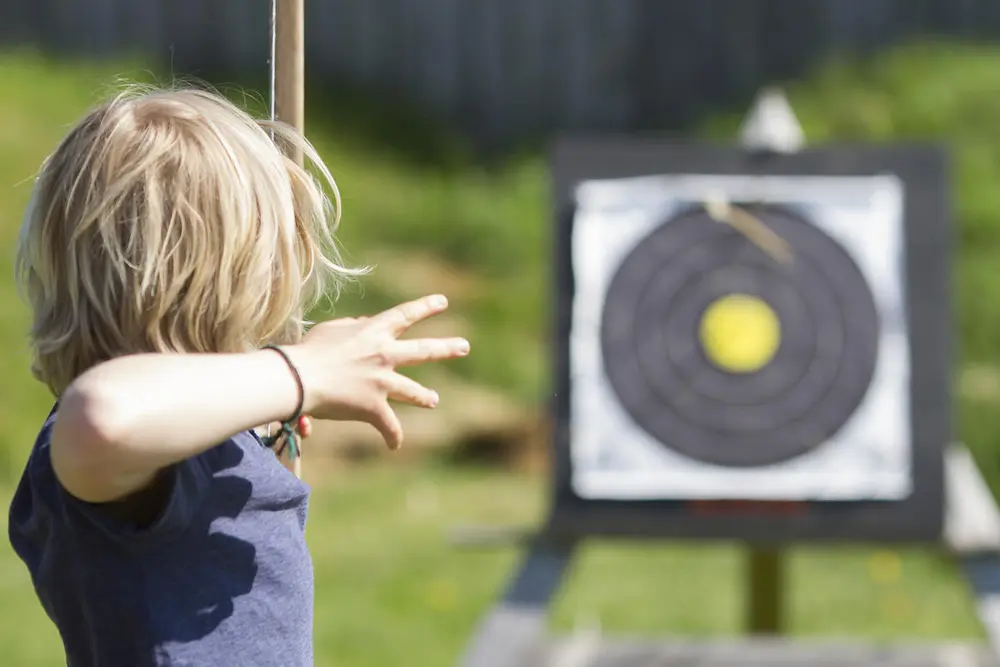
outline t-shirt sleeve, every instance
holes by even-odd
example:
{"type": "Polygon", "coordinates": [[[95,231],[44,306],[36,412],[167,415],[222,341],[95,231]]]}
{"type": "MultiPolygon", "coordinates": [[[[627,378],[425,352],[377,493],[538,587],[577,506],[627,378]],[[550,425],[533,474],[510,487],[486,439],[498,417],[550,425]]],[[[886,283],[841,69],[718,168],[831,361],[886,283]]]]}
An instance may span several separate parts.
{"type": "Polygon", "coordinates": [[[162,485],[163,493],[160,499],[161,508],[151,521],[140,523],[124,517],[110,505],[88,503],[74,497],[61,485],[52,469],[48,442],[34,452],[36,468],[35,483],[47,489],[52,509],[65,526],[81,535],[94,534],[128,547],[140,548],[163,543],[184,532],[194,521],[206,494],[208,475],[204,461],[199,457],[190,458],[165,469],[158,483],[162,485]]]}

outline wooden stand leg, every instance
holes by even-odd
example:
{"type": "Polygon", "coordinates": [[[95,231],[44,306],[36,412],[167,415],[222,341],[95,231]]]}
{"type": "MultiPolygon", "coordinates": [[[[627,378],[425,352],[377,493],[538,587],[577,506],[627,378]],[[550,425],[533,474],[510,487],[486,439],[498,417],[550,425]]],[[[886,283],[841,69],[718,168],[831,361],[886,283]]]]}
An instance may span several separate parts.
{"type": "Polygon", "coordinates": [[[779,549],[768,549],[750,546],[748,557],[748,572],[749,584],[747,604],[747,619],[748,631],[754,635],[781,635],[784,631],[784,597],[785,553],[779,549]]]}
{"type": "Polygon", "coordinates": [[[545,637],[550,602],[562,583],[564,575],[572,559],[575,546],[574,542],[554,542],[541,537],[531,548],[519,570],[513,578],[503,599],[482,622],[460,663],[461,667],[523,667],[530,653],[539,648],[545,637]]]}

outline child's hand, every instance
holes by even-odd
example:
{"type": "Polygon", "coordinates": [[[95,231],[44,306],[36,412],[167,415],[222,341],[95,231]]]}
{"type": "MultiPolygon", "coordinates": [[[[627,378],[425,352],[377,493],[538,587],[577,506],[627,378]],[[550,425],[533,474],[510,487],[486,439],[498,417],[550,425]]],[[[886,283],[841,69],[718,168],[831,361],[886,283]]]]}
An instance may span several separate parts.
{"type": "Polygon", "coordinates": [[[303,415],[299,419],[297,427],[297,431],[304,440],[312,436],[313,430],[313,419],[307,415],[303,415]]]}
{"type": "Polygon", "coordinates": [[[396,372],[397,367],[462,357],[469,353],[469,342],[462,338],[397,339],[415,324],[447,309],[447,300],[442,296],[431,296],[395,307],[371,318],[335,320],[315,325],[301,343],[285,349],[302,376],[305,391],[304,412],[318,419],[368,422],[378,429],[391,449],[399,448],[403,439],[402,428],[396,415],[388,403],[389,399],[429,408],[437,406],[438,396],[435,392],[396,372]]]}

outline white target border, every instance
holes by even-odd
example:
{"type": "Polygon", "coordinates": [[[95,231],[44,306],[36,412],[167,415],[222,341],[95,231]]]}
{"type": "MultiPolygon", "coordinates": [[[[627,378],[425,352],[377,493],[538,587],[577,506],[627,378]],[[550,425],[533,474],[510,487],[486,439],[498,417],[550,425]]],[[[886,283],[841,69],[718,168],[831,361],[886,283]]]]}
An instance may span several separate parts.
{"type": "Polygon", "coordinates": [[[910,349],[905,305],[904,186],[896,176],[734,176],[689,174],[587,181],[577,184],[571,249],[575,286],[570,337],[570,428],[571,484],[578,497],[593,500],[792,500],[825,501],[902,500],[912,494],[910,394],[910,349]],[[748,201],[787,206],[838,242],[855,261],[872,291],[880,316],[880,336],[874,377],[860,406],[840,430],[815,450],[786,462],[754,468],[733,468],[700,462],[680,454],[652,437],[625,412],[605,375],[600,341],[601,319],[608,287],[621,262],[641,241],[683,209],[722,194],[730,201],[748,201]]]}

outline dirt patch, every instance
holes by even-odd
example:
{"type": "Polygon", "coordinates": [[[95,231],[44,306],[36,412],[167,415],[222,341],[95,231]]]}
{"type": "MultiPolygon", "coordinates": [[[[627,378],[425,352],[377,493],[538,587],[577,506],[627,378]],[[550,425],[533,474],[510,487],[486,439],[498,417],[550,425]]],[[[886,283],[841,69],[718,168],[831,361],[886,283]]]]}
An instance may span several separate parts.
{"type": "Polygon", "coordinates": [[[457,441],[443,454],[447,460],[458,465],[466,464],[485,465],[529,473],[543,472],[548,469],[550,433],[549,421],[537,411],[530,418],[514,423],[505,424],[500,428],[472,431],[457,441]]]}
{"type": "MultiPolygon", "coordinates": [[[[402,450],[391,455],[395,458],[407,459],[413,457],[440,456],[457,463],[487,464],[522,470],[536,471],[544,467],[547,454],[548,429],[537,407],[522,405],[491,389],[465,383],[456,378],[435,378],[434,386],[446,397],[454,397],[432,411],[406,406],[397,406],[397,413],[404,428],[405,440],[402,450]]],[[[314,434],[306,445],[310,458],[325,460],[320,465],[348,465],[386,455],[386,447],[379,433],[370,425],[352,422],[320,422],[315,425],[314,434]]]]}

